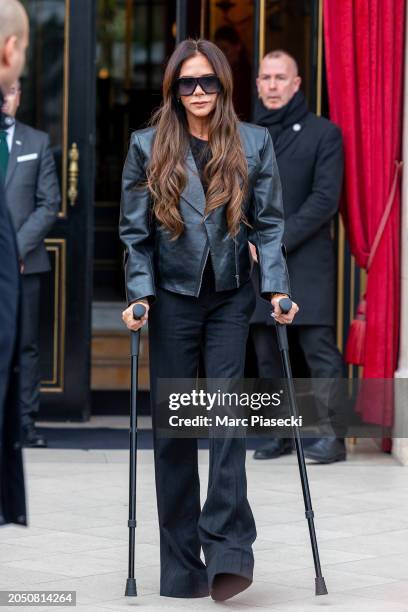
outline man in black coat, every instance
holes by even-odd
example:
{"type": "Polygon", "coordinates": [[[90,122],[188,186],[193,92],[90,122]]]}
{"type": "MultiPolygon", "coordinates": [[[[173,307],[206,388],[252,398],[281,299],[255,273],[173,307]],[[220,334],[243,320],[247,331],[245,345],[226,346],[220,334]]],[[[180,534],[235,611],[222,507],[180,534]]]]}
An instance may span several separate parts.
{"type": "MultiPolygon", "coordinates": [[[[272,137],[282,184],[285,219],[284,241],[288,255],[287,261],[291,285],[291,296],[299,305],[300,309],[291,332],[296,335],[312,378],[340,379],[343,375],[343,362],[335,341],[335,315],[336,273],[334,246],[331,231],[331,223],[337,211],[342,182],[343,164],[342,137],[338,127],[326,119],[309,112],[305,98],[300,89],[301,82],[296,61],[285,51],[273,51],[265,56],[261,63],[257,80],[258,95],[255,122],[268,128],[272,137]]],[[[305,451],[306,457],[322,463],[344,460],[346,456],[344,440],[346,407],[338,399],[338,392],[334,388],[331,400],[318,390],[315,394],[321,420],[330,423],[329,432],[305,451]]],[[[256,353],[259,378],[278,378],[282,376],[282,368],[273,321],[270,316],[270,309],[265,301],[260,298],[252,320],[251,335],[256,353]]],[[[254,453],[257,460],[277,457],[292,450],[291,440],[272,439],[254,453]]],[[[255,259],[256,255],[251,247],[255,259]]]]}
{"type": "MultiPolygon", "coordinates": [[[[4,170],[6,155],[5,146],[0,151],[0,331],[0,524],[15,523],[22,525],[27,525],[21,442],[21,432],[19,402],[18,359],[19,355],[18,342],[18,327],[20,284],[20,274],[16,240],[4,193],[4,170]]],[[[20,75],[25,61],[25,53],[28,43],[28,18],[21,4],[15,0],[1,0],[0,5],[0,130],[4,131],[10,124],[10,119],[2,114],[3,95],[20,75]]]]}

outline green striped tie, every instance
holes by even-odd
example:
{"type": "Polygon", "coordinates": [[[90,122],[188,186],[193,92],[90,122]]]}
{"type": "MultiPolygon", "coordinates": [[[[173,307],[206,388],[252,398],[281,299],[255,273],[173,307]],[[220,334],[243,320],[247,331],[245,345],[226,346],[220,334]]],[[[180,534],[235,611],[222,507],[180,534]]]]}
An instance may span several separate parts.
{"type": "Polygon", "coordinates": [[[0,172],[4,181],[6,176],[9,158],[9,152],[7,140],[7,131],[0,131],[0,172]]]}

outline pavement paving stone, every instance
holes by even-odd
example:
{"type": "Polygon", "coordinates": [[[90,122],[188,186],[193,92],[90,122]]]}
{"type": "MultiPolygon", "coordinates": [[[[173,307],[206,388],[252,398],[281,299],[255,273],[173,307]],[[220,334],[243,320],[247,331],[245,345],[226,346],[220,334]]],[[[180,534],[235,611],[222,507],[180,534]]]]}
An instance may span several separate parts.
{"type": "MultiPolygon", "coordinates": [[[[78,598],[77,612],[95,612],[129,610],[133,607],[144,610],[179,610],[193,607],[198,610],[264,610],[279,612],[318,612],[322,607],[333,612],[408,612],[408,517],[405,510],[408,503],[408,472],[391,457],[379,453],[375,444],[368,440],[361,440],[349,453],[347,462],[328,466],[309,465],[309,473],[322,568],[330,593],[327,597],[314,597],[314,579],[313,564],[295,454],[270,462],[253,461],[251,450],[247,455],[248,493],[258,528],[258,538],[255,544],[255,580],[251,588],[224,604],[216,604],[209,598],[185,600],[159,597],[159,544],[154,483],[153,452],[145,450],[138,452],[138,491],[136,541],[136,574],[139,596],[134,600],[123,596],[127,573],[128,451],[91,451],[44,449],[25,449],[30,528],[8,526],[0,528],[0,589],[21,589],[76,590],[78,598]]],[[[208,473],[208,451],[199,450],[199,467],[204,500],[208,473]]]]}

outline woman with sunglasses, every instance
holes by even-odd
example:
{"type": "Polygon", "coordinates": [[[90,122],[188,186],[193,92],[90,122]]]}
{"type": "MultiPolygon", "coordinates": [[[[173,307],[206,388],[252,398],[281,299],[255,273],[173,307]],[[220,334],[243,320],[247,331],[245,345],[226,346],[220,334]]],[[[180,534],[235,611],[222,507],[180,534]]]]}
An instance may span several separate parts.
{"type": "Polygon", "coordinates": [[[247,499],[245,464],[245,440],[239,437],[210,438],[210,465],[207,498],[201,510],[197,455],[197,439],[157,437],[156,433],[157,409],[157,380],[161,378],[196,378],[201,350],[207,378],[243,378],[249,320],[256,303],[250,278],[251,268],[248,239],[256,245],[261,273],[261,294],[273,304],[275,320],[290,324],[298,308],[295,303],[289,313],[282,314],[278,300],[289,293],[286,266],[282,252],[283,214],[279,178],[270,135],[267,129],[239,122],[233,109],[231,69],[223,53],[212,42],[187,40],[179,44],[168,61],[163,80],[163,103],[153,118],[153,126],[133,133],[123,173],[120,232],[125,248],[125,269],[128,307],[121,315],[129,330],[137,330],[149,320],[150,378],[154,440],[156,487],[160,533],[161,595],[173,597],[198,597],[210,594],[216,600],[224,600],[247,588],[252,582],[254,560],[251,546],[256,536],[255,522],[247,499]],[[146,306],[146,314],[140,322],[133,319],[133,305],[140,302],[146,306]],[[199,557],[202,548],[206,564],[199,557]]]}

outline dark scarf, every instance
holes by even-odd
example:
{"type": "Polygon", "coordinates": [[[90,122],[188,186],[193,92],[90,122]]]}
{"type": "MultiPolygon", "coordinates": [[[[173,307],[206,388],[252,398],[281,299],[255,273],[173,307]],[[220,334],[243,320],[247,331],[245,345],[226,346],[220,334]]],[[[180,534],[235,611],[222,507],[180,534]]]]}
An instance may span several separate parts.
{"type": "Polygon", "coordinates": [[[256,100],[254,123],[268,128],[275,146],[275,148],[278,144],[280,136],[285,129],[292,126],[296,123],[301,121],[309,112],[306,100],[304,94],[299,90],[284,107],[272,110],[266,108],[260,98],[256,100]]]}

